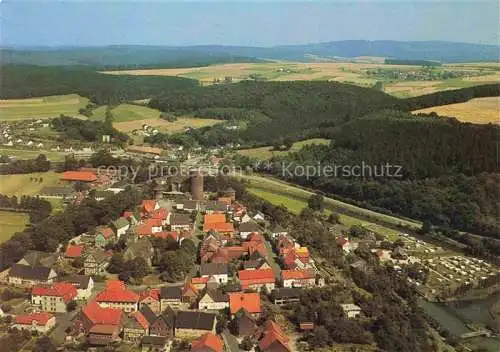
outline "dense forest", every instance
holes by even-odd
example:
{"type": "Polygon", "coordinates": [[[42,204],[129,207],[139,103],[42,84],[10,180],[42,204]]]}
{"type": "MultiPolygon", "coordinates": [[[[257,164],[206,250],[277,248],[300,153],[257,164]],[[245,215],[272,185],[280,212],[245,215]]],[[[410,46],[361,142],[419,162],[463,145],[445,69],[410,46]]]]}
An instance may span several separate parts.
{"type": "Polygon", "coordinates": [[[10,161],[4,164],[0,164],[0,174],[4,175],[7,174],[23,174],[37,172],[45,172],[50,169],[51,163],[45,155],[39,155],[36,159],[20,160],[16,160],[10,161]]]}
{"type": "Polygon", "coordinates": [[[113,142],[118,143],[122,143],[128,141],[128,136],[124,133],[118,131],[112,127],[112,121],[108,120],[103,122],[99,121],[83,120],[66,116],[61,116],[51,120],[52,128],[61,134],[60,140],[78,140],[90,142],[100,142],[103,135],[109,135],[113,142]]]}
{"type": "Polygon", "coordinates": [[[197,86],[198,82],[194,80],[178,77],[133,76],[119,75],[110,75],[99,73],[94,69],[90,68],[62,67],[47,67],[16,65],[5,65],[1,67],[2,77],[0,84],[0,98],[7,99],[27,98],[54,95],[71,94],[77,94],[90,98],[92,102],[101,105],[113,105],[126,101],[147,98],[174,90],[197,86]],[[27,82],[36,82],[36,84],[27,84],[27,82]]]}

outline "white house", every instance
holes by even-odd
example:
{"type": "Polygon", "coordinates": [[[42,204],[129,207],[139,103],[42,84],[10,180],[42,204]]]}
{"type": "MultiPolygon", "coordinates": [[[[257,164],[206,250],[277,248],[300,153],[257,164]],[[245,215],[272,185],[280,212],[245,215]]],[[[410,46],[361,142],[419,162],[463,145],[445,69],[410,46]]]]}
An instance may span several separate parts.
{"type": "Polygon", "coordinates": [[[130,224],[127,218],[123,217],[121,217],[114,221],[113,222],[113,227],[117,236],[117,238],[120,238],[120,236],[125,234],[130,227],[130,224]]]}
{"type": "Polygon", "coordinates": [[[33,313],[26,315],[17,315],[15,318],[14,323],[12,327],[21,330],[37,331],[44,334],[48,332],[55,327],[56,322],[56,318],[52,314],[45,312],[41,312],[37,313],[33,313]]]}
{"type": "Polygon", "coordinates": [[[298,287],[314,287],[316,283],[315,280],[315,274],[313,270],[309,270],[281,270],[281,276],[283,287],[287,288],[298,287]]]}
{"type": "Polygon", "coordinates": [[[252,218],[254,219],[252,220],[259,221],[263,221],[265,220],[265,216],[262,212],[258,211],[252,218]]]}
{"type": "Polygon", "coordinates": [[[241,219],[241,223],[245,223],[253,220],[252,219],[248,214],[245,214],[241,219]]]}
{"type": "Polygon", "coordinates": [[[200,277],[213,277],[220,284],[224,284],[228,282],[228,271],[229,271],[227,263],[202,263],[200,267],[200,277]]]}
{"type": "Polygon", "coordinates": [[[94,287],[94,282],[91,276],[87,275],[76,275],[63,279],[67,282],[71,282],[76,288],[77,290],[77,300],[86,300],[90,298],[92,294],[94,287]]]}
{"type": "Polygon", "coordinates": [[[223,293],[221,289],[207,289],[202,295],[198,303],[198,310],[219,310],[224,309],[229,307],[229,297],[227,294],[223,293]]]}
{"type": "Polygon", "coordinates": [[[348,318],[354,318],[358,317],[361,313],[361,308],[358,306],[354,304],[341,304],[342,310],[343,308],[344,313],[347,317],[348,318]]]}

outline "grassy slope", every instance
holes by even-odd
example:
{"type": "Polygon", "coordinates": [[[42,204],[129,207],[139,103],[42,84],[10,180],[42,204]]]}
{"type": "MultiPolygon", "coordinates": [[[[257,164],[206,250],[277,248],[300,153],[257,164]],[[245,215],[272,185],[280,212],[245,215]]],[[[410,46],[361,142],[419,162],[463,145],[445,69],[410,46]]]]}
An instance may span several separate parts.
{"type": "MultiPolygon", "coordinates": [[[[145,106],[141,106],[130,104],[121,104],[111,110],[113,117],[115,123],[138,120],[152,119],[159,118],[160,114],[159,111],[145,106]]],[[[104,120],[106,110],[106,106],[102,106],[94,110],[93,115],[89,118],[92,120],[104,120]]]]}
{"type": "Polygon", "coordinates": [[[49,160],[54,161],[62,161],[65,159],[66,153],[49,151],[31,150],[26,150],[20,149],[10,148],[4,147],[6,148],[0,148],[0,155],[7,155],[12,156],[19,159],[33,159],[40,155],[40,154],[44,154],[49,160]]]}
{"type": "Polygon", "coordinates": [[[29,216],[24,213],[20,213],[4,211],[0,211],[0,243],[5,241],[9,239],[14,233],[22,231],[29,222],[29,216]]]}
{"type": "Polygon", "coordinates": [[[273,151],[271,146],[255,148],[238,150],[237,152],[242,155],[262,160],[266,160],[272,158],[270,157],[286,154],[290,152],[296,152],[300,150],[303,146],[313,144],[328,144],[330,140],[321,138],[313,138],[294,143],[289,151],[273,151]]]}
{"type": "Polygon", "coordinates": [[[74,116],[78,116],[78,110],[86,106],[89,100],[76,94],[69,94],[71,95],[50,96],[37,98],[0,100],[0,120],[17,120],[37,118],[41,118],[56,117],[62,114],[74,116]]]}
{"type": "Polygon", "coordinates": [[[23,195],[33,195],[38,194],[43,187],[60,185],[60,180],[61,175],[52,171],[42,173],[19,174],[13,175],[0,175],[0,193],[11,196],[14,195],[18,196],[23,195]],[[43,178],[43,182],[34,182],[30,181],[30,177],[43,178]]]}
{"type": "MultiPolygon", "coordinates": [[[[265,192],[288,196],[288,197],[305,201],[313,194],[313,192],[299,188],[290,184],[272,178],[253,175],[243,175],[242,178],[251,182],[250,183],[249,188],[257,188],[262,190],[265,192]]],[[[401,224],[416,229],[421,227],[421,223],[417,221],[406,220],[379,213],[330,198],[325,198],[325,204],[332,209],[337,209],[344,210],[364,216],[383,220],[384,221],[396,225],[401,224]]]]}

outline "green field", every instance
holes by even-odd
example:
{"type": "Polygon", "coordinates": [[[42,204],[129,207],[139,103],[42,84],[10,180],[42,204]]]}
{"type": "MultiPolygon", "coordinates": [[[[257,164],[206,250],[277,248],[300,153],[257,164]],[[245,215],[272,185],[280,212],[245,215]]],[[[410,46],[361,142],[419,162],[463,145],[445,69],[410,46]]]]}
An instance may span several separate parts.
{"type": "Polygon", "coordinates": [[[4,211],[0,211],[0,243],[5,241],[9,239],[14,233],[22,231],[29,222],[29,216],[24,213],[20,213],[4,211]]]}
{"type": "MultiPolygon", "coordinates": [[[[135,105],[131,104],[121,104],[111,109],[113,117],[113,121],[116,123],[139,120],[154,119],[159,118],[160,114],[160,111],[144,106],[135,105]]],[[[92,120],[104,120],[107,107],[105,106],[101,106],[93,111],[93,115],[89,118],[92,120]]]]}
{"type": "Polygon", "coordinates": [[[40,150],[26,150],[11,148],[0,148],[0,155],[7,155],[12,156],[19,159],[33,159],[37,157],[41,154],[45,155],[49,160],[54,161],[63,161],[68,154],[66,153],[50,151],[40,150]]]}
{"type": "MultiPolygon", "coordinates": [[[[254,175],[242,175],[242,179],[250,181],[249,188],[250,192],[275,204],[280,204],[282,203],[296,213],[306,206],[307,200],[314,192],[306,190],[276,179],[254,175]]],[[[421,226],[421,222],[398,218],[359,207],[337,200],[325,197],[325,204],[328,209],[335,211],[347,211],[351,214],[358,214],[363,220],[355,218],[354,216],[344,216],[344,221],[353,225],[355,220],[357,224],[367,225],[375,231],[377,227],[386,231],[388,235],[397,234],[398,232],[366,220],[366,218],[378,219],[396,226],[400,224],[408,227],[412,229],[419,229],[421,226]]]]}
{"type": "Polygon", "coordinates": [[[84,107],[88,104],[89,100],[76,94],[69,94],[71,95],[51,96],[36,98],[0,100],[0,120],[18,120],[38,118],[43,118],[56,117],[62,114],[73,116],[80,116],[78,113],[79,109],[84,107]]]}
{"type": "Polygon", "coordinates": [[[0,175],[0,194],[12,196],[13,195],[19,196],[24,195],[37,195],[43,187],[61,185],[60,180],[61,174],[51,171],[48,172],[8,175],[0,175]],[[43,182],[33,181],[29,178],[43,178],[43,182]]]}
{"type": "Polygon", "coordinates": [[[306,145],[319,144],[328,144],[331,140],[320,138],[313,138],[293,143],[291,149],[287,151],[274,151],[272,146],[261,147],[257,148],[245,149],[238,150],[237,153],[253,158],[263,160],[267,160],[275,156],[282,155],[286,154],[290,152],[295,152],[299,151],[302,147],[306,145]]]}

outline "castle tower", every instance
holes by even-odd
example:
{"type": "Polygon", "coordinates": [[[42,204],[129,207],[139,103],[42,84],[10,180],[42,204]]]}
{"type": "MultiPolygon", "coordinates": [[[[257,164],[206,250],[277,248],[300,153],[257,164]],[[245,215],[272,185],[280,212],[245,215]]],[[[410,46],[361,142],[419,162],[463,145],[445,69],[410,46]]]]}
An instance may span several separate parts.
{"type": "Polygon", "coordinates": [[[204,196],[204,180],[202,172],[198,170],[191,170],[190,175],[191,191],[192,199],[197,200],[203,200],[204,196]]]}

